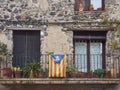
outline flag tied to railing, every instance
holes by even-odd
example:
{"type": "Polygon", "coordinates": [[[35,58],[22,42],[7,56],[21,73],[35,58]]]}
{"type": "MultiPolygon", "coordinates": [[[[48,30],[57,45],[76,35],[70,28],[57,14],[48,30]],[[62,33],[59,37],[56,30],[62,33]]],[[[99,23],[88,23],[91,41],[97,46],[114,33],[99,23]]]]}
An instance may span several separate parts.
{"type": "Polygon", "coordinates": [[[53,54],[49,55],[49,77],[66,77],[66,55],[60,54],[53,54]]]}

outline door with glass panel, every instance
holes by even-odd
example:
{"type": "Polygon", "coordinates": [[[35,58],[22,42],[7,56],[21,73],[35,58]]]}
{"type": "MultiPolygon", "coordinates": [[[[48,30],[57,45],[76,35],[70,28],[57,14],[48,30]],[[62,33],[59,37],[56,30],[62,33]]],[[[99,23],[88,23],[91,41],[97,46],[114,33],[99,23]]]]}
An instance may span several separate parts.
{"type": "Polygon", "coordinates": [[[97,42],[85,41],[84,42],[80,41],[75,41],[75,64],[79,72],[80,71],[85,72],[89,71],[93,71],[97,69],[102,69],[102,43],[101,42],[97,42]]]}
{"type": "Polygon", "coordinates": [[[90,42],[90,70],[94,71],[94,70],[98,69],[102,69],[102,43],[98,42],[90,42]]]}
{"type": "Polygon", "coordinates": [[[75,44],[75,64],[78,70],[79,71],[86,72],[87,70],[87,43],[85,42],[80,41],[76,41],[75,44]]]}

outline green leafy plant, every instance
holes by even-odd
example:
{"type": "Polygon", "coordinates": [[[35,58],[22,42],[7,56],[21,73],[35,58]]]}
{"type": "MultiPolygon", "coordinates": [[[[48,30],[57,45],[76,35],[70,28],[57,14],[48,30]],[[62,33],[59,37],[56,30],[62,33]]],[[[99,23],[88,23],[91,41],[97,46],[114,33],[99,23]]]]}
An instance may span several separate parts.
{"type": "Polygon", "coordinates": [[[77,72],[78,71],[75,65],[74,65],[68,69],[72,72],[77,72]]]}
{"type": "Polygon", "coordinates": [[[37,73],[44,73],[44,70],[41,68],[39,68],[35,71],[37,71],[37,73]]]}
{"type": "Polygon", "coordinates": [[[34,63],[30,63],[26,64],[23,70],[23,77],[28,77],[26,78],[31,77],[29,78],[37,77],[38,74],[41,70],[42,72],[42,69],[40,63],[36,62],[32,62],[34,63]]]}
{"type": "Polygon", "coordinates": [[[45,77],[48,77],[49,69],[47,67],[44,72],[45,77]]]}
{"type": "Polygon", "coordinates": [[[6,55],[8,53],[7,46],[7,45],[2,42],[0,42],[0,55],[6,55]]]}
{"type": "Polygon", "coordinates": [[[77,78],[79,74],[78,71],[77,67],[74,65],[71,67],[70,66],[71,77],[73,78],[77,78]]]}
{"type": "Polygon", "coordinates": [[[93,72],[96,74],[100,76],[100,77],[104,77],[104,75],[105,71],[102,69],[97,69],[93,72]]]}
{"type": "Polygon", "coordinates": [[[9,66],[11,63],[10,57],[9,59],[10,53],[8,51],[7,46],[8,45],[0,41],[0,60],[2,60],[2,63],[4,68],[10,67],[12,66],[9,66]]]}

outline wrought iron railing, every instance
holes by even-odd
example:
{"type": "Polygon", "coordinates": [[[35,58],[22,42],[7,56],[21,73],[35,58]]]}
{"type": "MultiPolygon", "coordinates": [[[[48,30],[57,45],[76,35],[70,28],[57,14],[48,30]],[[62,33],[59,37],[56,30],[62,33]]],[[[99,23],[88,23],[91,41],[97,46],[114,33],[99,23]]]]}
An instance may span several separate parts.
{"type": "MultiPolygon", "coordinates": [[[[68,78],[76,77],[83,78],[95,78],[99,77],[104,78],[118,78],[120,75],[120,64],[119,66],[120,60],[118,59],[114,59],[114,57],[111,59],[109,59],[106,57],[104,62],[102,59],[103,59],[101,54],[91,54],[89,58],[88,58],[86,54],[66,54],[66,73],[68,78]],[[105,68],[102,67],[102,65],[105,61],[107,63],[106,64],[105,68]],[[76,75],[73,75],[73,73],[76,73],[76,75]]],[[[21,67],[23,69],[26,64],[29,63],[36,62],[40,62],[41,64],[41,66],[44,72],[47,70],[48,71],[49,67],[49,58],[48,54],[41,54],[40,57],[22,56],[18,55],[20,56],[13,57],[15,56],[11,56],[5,57],[6,56],[0,57],[0,59],[1,69],[7,66],[8,67],[21,67]],[[13,60],[14,58],[15,60],[15,61],[13,60]]],[[[47,73],[48,76],[48,72],[47,73]]]]}

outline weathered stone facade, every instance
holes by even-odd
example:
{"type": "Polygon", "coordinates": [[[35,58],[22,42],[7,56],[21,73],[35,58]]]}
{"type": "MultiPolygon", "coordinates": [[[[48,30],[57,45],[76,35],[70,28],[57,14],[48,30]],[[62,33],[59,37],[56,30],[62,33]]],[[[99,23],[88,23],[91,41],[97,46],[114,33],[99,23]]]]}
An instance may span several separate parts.
{"type": "MultiPolygon", "coordinates": [[[[105,11],[101,11],[97,12],[98,11],[93,12],[85,11],[77,13],[79,14],[74,14],[74,0],[26,0],[0,0],[0,40],[8,45],[9,52],[12,54],[13,46],[13,38],[12,34],[13,32],[12,30],[13,28],[17,30],[18,29],[34,29],[36,28],[41,30],[44,34],[47,33],[47,35],[43,35],[40,40],[41,40],[41,50],[40,50],[42,54],[45,54],[49,52],[59,53],[68,54],[73,54],[73,32],[68,29],[75,28],[81,28],[88,29],[93,28],[91,29],[98,28],[106,28],[105,24],[100,23],[106,18],[113,18],[120,19],[120,11],[119,13],[120,5],[120,1],[118,0],[105,0],[106,4],[105,3],[106,8],[105,11]],[[47,30],[45,30],[44,25],[47,25],[47,30]]],[[[115,48],[119,47],[120,49],[120,35],[116,32],[120,32],[119,28],[117,28],[118,30],[108,32],[107,39],[106,54],[110,54],[111,55],[107,57],[108,64],[109,62],[109,61],[113,60],[120,55],[119,53],[115,53],[120,51],[118,50],[112,50],[111,52],[111,49],[109,45],[113,40],[117,41],[118,46],[115,48]]],[[[111,89],[109,90],[115,90],[113,89],[115,88],[111,89]]],[[[105,89],[101,89],[99,90],[103,90],[105,89]]]]}
{"type": "MultiPolygon", "coordinates": [[[[55,23],[59,27],[60,26],[61,29],[67,26],[72,27],[80,27],[89,25],[82,22],[94,22],[93,26],[97,25],[97,27],[99,23],[94,23],[95,22],[99,22],[103,20],[104,18],[108,18],[119,17],[119,12],[117,11],[119,8],[119,3],[117,0],[113,2],[112,0],[106,0],[106,12],[80,12],[79,15],[74,15],[74,0],[69,1],[65,1],[63,0],[62,2],[58,1],[53,1],[51,0],[47,2],[47,0],[42,1],[40,0],[36,0],[36,2],[31,0],[29,2],[26,0],[22,1],[15,0],[11,1],[3,0],[5,1],[1,1],[1,6],[0,10],[1,10],[0,14],[1,20],[1,28],[3,28],[5,29],[10,27],[15,28],[41,28],[42,26],[43,25],[47,23],[47,24],[53,23],[53,28],[55,23]],[[75,24],[67,24],[65,23],[76,22],[80,22],[77,24],[79,24],[78,26],[75,24]],[[60,25],[57,24],[61,23],[61,25],[60,25]],[[45,5],[45,6],[42,5],[46,4],[45,5]]],[[[4,35],[6,34],[8,39],[3,41],[6,43],[11,43],[8,47],[10,47],[9,48],[11,52],[13,45],[12,47],[12,36],[8,35],[9,34],[6,32],[2,32],[5,30],[2,30],[1,33],[1,41],[4,35]],[[11,40],[11,42],[9,41],[11,40]]],[[[68,47],[65,53],[71,53],[73,52],[71,48],[72,46],[72,41],[68,40],[68,44],[69,48],[68,47]],[[69,49],[70,51],[70,52],[68,51],[69,49]]],[[[45,50],[44,43],[42,44],[43,48],[41,48],[42,53],[48,52],[52,52],[61,53],[61,50],[56,51],[52,50],[48,51],[49,50],[45,50]]],[[[70,35],[67,34],[69,33],[64,33],[64,34],[68,35],[66,37],[66,39],[69,39],[69,36],[72,36],[72,34],[70,35]]],[[[64,32],[62,30],[61,33],[63,33],[64,32]]],[[[49,29],[49,25],[48,24],[48,29],[49,29]]],[[[66,42],[67,41],[63,42],[65,44],[66,42]]],[[[45,37],[49,37],[49,38],[51,37],[47,36],[45,37]]],[[[44,40],[44,39],[45,38],[41,39],[44,40]]],[[[57,29],[56,26],[55,28],[57,29]]],[[[51,30],[50,28],[50,30],[49,33],[51,30]]],[[[5,37],[4,39],[6,38],[6,36],[5,37]]],[[[115,38],[118,39],[120,38],[115,38]]],[[[58,38],[60,38],[59,36],[58,38]]],[[[64,52],[63,50],[62,52],[64,52]]],[[[92,27],[92,24],[91,25],[92,27]]],[[[50,26],[51,28],[51,25],[50,26]]],[[[12,35],[12,32],[11,33],[12,35]]],[[[108,36],[109,38],[109,35],[108,36]]],[[[49,44],[50,46],[50,43],[49,44]]],[[[61,48],[61,45],[60,46],[61,48]]]]}

